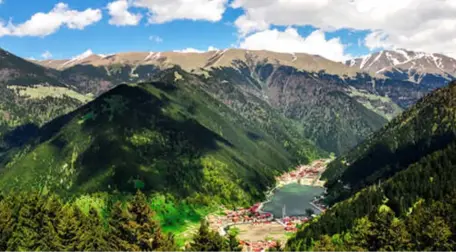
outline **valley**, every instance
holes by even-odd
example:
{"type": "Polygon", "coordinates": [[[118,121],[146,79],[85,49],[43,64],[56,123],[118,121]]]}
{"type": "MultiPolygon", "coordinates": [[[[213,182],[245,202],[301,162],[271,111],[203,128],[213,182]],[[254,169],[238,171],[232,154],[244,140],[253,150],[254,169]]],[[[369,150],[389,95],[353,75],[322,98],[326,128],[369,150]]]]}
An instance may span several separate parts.
{"type": "Polygon", "coordinates": [[[287,238],[293,233],[297,231],[297,226],[309,221],[318,214],[325,210],[323,206],[317,206],[312,202],[323,197],[324,190],[314,183],[319,180],[319,176],[325,169],[330,160],[317,160],[308,165],[301,165],[294,171],[288,172],[276,178],[276,186],[272,189],[266,192],[267,197],[266,201],[257,203],[248,208],[240,208],[228,209],[223,206],[219,209],[220,214],[211,214],[206,217],[212,230],[220,233],[220,235],[225,236],[231,232],[236,232],[241,242],[248,251],[256,251],[256,252],[276,246],[278,240],[281,244],[285,244],[287,238]],[[303,179],[307,182],[312,182],[308,185],[299,181],[303,179]]]}
{"type": "MultiPolygon", "coordinates": [[[[5,62],[0,66],[6,74],[0,86],[4,92],[0,96],[0,208],[5,209],[5,220],[32,219],[18,210],[30,206],[39,214],[48,215],[47,209],[54,207],[59,214],[48,218],[59,222],[63,214],[69,223],[77,218],[79,209],[93,221],[98,219],[98,232],[113,239],[122,225],[139,221],[135,216],[147,215],[156,224],[142,223],[155,227],[162,243],[152,248],[188,249],[209,244],[216,250],[242,249],[257,252],[270,249],[303,250],[334,250],[333,245],[343,249],[381,249],[350,233],[376,225],[382,217],[395,218],[412,228],[410,213],[420,199],[440,201],[452,193],[448,181],[453,175],[451,171],[454,133],[454,84],[446,85],[453,75],[422,71],[420,81],[413,81],[416,75],[398,78],[387,74],[389,61],[380,57],[361,59],[345,64],[334,62],[315,55],[279,53],[238,49],[229,49],[198,53],[122,53],[105,56],[86,54],[71,60],[47,61],[24,60],[4,50],[0,55],[5,62]],[[363,68],[367,61],[373,70],[381,66],[387,70],[374,74],[363,68]],[[53,197],[72,208],[52,205],[53,197]],[[363,247],[354,247],[352,239],[357,239],[363,247]],[[14,198],[18,191],[25,195],[14,198]],[[431,73],[438,81],[429,79],[431,73]],[[410,188],[416,195],[407,194],[410,188]],[[442,181],[439,187],[433,181],[442,181]],[[120,223],[112,223],[115,217],[120,223]]],[[[22,237],[21,229],[14,227],[10,233],[7,222],[0,221],[0,231],[22,237]]],[[[137,250],[143,243],[133,245],[119,242],[114,249],[137,250]]],[[[0,240],[0,249],[20,249],[18,244],[0,240]]],[[[417,54],[410,58],[417,62],[427,55],[417,54]]],[[[390,71],[400,71],[400,63],[390,71]]],[[[37,245],[33,244],[26,248],[35,249],[37,245]]],[[[66,243],[62,237],[57,242],[66,243]]]]}

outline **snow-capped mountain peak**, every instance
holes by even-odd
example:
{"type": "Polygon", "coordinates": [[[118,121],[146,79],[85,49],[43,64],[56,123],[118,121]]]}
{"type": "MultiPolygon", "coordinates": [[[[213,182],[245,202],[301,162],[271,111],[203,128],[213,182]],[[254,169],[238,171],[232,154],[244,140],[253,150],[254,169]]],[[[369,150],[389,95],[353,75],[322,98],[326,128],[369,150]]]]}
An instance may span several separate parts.
{"type": "Polygon", "coordinates": [[[395,70],[403,72],[425,73],[440,74],[448,74],[456,77],[456,59],[441,54],[435,53],[417,52],[399,48],[398,49],[381,51],[367,56],[351,60],[346,62],[346,65],[359,68],[359,69],[373,73],[382,74],[386,72],[395,70]]]}

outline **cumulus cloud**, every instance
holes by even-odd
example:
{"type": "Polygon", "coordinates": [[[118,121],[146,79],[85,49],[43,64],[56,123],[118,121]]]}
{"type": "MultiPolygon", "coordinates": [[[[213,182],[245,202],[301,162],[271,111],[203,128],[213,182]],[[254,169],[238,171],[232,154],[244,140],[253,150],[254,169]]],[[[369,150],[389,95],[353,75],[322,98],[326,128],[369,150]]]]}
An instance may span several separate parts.
{"type": "Polygon", "coordinates": [[[153,35],[151,35],[150,37],[149,35],[149,40],[152,41],[156,42],[154,43],[159,43],[163,42],[163,39],[161,37],[153,35]]]}
{"type": "Polygon", "coordinates": [[[134,0],[133,3],[136,7],[146,8],[149,10],[148,19],[149,23],[163,23],[179,19],[198,20],[203,20],[215,22],[220,21],[225,10],[228,0],[134,0]]]}
{"type": "Polygon", "coordinates": [[[456,1],[452,0],[384,0],[380,1],[368,0],[298,0],[234,0],[231,5],[234,8],[242,8],[245,12],[235,23],[240,33],[244,34],[268,29],[270,25],[279,25],[283,26],[296,25],[311,25],[325,31],[346,28],[358,30],[367,30],[371,31],[365,42],[370,49],[379,48],[401,47],[416,50],[435,52],[456,52],[456,14],[456,1]]]}
{"type": "Polygon", "coordinates": [[[323,31],[319,30],[314,31],[308,37],[302,37],[295,28],[288,27],[285,31],[280,31],[276,29],[270,30],[266,30],[255,33],[248,36],[243,39],[240,44],[241,48],[253,50],[267,50],[286,53],[300,53],[317,54],[328,59],[336,61],[344,61],[350,58],[352,56],[344,54],[344,47],[339,38],[334,38],[327,40],[323,31]]]}
{"type": "Polygon", "coordinates": [[[30,19],[23,23],[18,25],[14,24],[10,21],[8,24],[0,23],[0,37],[3,36],[39,36],[43,37],[54,33],[64,25],[70,29],[76,29],[81,30],[88,26],[101,20],[102,16],[101,10],[97,9],[91,9],[91,8],[81,11],[71,10],[67,4],[58,2],[50,12],[46,13],[39,12],[33,15],[30,19]]]}
{"type": "Polygon", "coordinates": [[[129,11],[130,3],[126,0],[119,0],[112,2],[107,5],[107,8],[111,17],[109,21],[110,24],[118,26],[131,26],[138,25],[141,19],[142,19],[142,15],[140,14],[134,14],[129,11]]]}
{"type": "Polygon", "coordinates": [[[41,57],[44,59],[48,59],[52,58],[53,55],[48,51],[45,51],[42,55],[41,53],[41,57]]]}

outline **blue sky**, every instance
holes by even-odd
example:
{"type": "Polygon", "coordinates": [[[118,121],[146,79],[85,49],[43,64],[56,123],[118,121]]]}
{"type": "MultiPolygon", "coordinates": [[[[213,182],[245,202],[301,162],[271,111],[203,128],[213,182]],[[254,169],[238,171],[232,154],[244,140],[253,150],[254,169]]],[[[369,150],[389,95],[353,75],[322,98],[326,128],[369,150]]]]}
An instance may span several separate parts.
{"type": "MultiPolygon", "coordinates": [[[[275,3],[268,0],[200,0],[185,1],[181,0],[41,0],[2,0],[0,6],[0,18],[2,22],[0,29],[0,46],[22,57],[42,59],[45,52],[49,52],[46,57],[57,58],[71,58],[89,49],[98,54],[105,54],[129,51],[168,51],[192,48],[204,51],[211,47],[222,49],[232,47],[239,47],[249,49],[264,49],[277,51],[304,52],[318,54],[334,60],[340,60],[363,55],[388,47],[407,47],[407,45],[427,51],[434,50],[426,47],[426,41],[403,41],[400,36],[401,30],[393,22],[387,23],[380,18],[369,18],[369,11],[377,13],[382,9],[384,15],[390,15],[388,8],[378,5],[366,7],[364,2],[372,0],[358,0],[359,4],[353,7],[347,3],[336,7],[320,4],[326,0],[284,1],[275,3]],[[112,12],[108,5],[115,2],[123,2],[125,8],[112,12]],[[331,17],[320,17],[332,9],[336,9],[331,17]],[[69,13],[74,14],[74,19],[68,20],[64,17],[69,13]],[[40,12],[44,19],[32,18],[40,12]],[[112,22],[113,15],[118,15],[117,23],[112,22]],[[131,21],[136,14],[139,22],[131,21]],[[218,2],[217,6],[209,1],[218,2]],[[354,11],[349,16],[346,12],[354,11]],[[260,8],[258,12],[251,11],[260,8]],[[46,28],[55,25],[53,29],[46,28]]],[[[424,24],[422,29],[404,29],[402,33],[411,32],[410,37],[425,31],[424,24]]],[[[454,48],[445,44],[444,47],[452,52],[454,48]]],[[[395,0],[405,2],[410,0],[395,0]]],[[[429,0],[416,0],[424,2],[429,0]]],[[[401,8],[409,8],[405,5],[401,8]]]]}

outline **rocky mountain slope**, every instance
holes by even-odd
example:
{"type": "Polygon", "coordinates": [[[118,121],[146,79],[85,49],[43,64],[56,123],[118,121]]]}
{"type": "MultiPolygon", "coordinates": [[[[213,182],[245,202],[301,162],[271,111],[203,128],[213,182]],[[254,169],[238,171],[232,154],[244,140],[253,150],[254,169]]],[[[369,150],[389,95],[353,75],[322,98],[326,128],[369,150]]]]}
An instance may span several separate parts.
{"type": "Polygon", "coordinates": [[[396,50],[386,50],[375,53],[362,58],[353,59],[346,62],[346,65],[358,68],[361,70],[373,73],[378,76],[383,76],[394,79],[401,80],[405,80],[433,88],[437,88],[446,85],[450,81],[456,79],[456,59],[437,53],[432,53],[416,52],[403,49],[398,49],[396,50]]]}
{"type": "Polygon", "coordinates": [[[252,117],[238,113],[204,91],[204,84],[195,76],[177,67],[162,71],[154,82],[134,85],[120,85],[73,112],[52,121],[40,129],[36,137],[20,150],[14,150],[6,154],[5,167],[1,170],[0,188],[22,190],[35,189],[50,190],[64,194],[74,194],[92,192],[133,192],[139,188],[149,192],[168,193],[180,199],[188,199],[197,204],[210,204],[217,203],[243,205],[262,198],[265,190],[274,183],[274,176],[300,163],[305,163],[326,154],[315,147],[293,128],[293,122],[277,113],[264,102],[254,109],[260,110],[257,116],[252,117]]]}
{"type": "Polygon", "coordinates": [[[414,106],[392,121],[385,127],[347,154],[333,161],[323,175],[328,180],[329,194],[326,200],[335,204],[324,214],[301,229],[288,243],[289,250],[310,250],[318,251],[335,250],[349,251],[356,250],[453,250],[456,234],[454,209],[456,203],[453,199],[456,192],[453,183],[456,178],[456,120],[455,116],[456,100],[456,81],[449,86],[436,91],[422,99],[414,106]],[[430,227],[439,234],[446,233],[444,237],[431,234],[430,227]]]}

